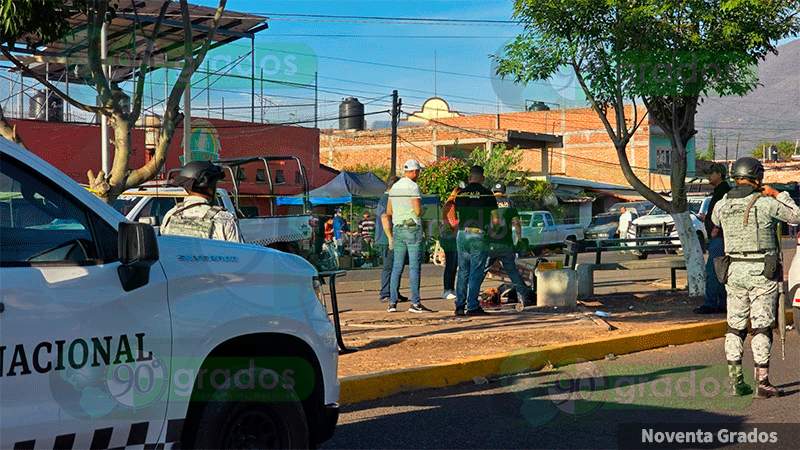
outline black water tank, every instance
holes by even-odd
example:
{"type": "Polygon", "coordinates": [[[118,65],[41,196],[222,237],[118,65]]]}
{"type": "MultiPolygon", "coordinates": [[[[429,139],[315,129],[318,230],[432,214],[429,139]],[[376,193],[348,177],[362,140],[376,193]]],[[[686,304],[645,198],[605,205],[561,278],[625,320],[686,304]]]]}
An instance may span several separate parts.
{"type": "Polygon", "coordinates": [[[63,111],[64,103],[63,99],[52,93],[49,96],[49,102],[47,114],[45,112],[45,106],[47,95],[46,90],[40,90],[35,93],[30,100],[29,109],[29,118],[40,120],[46,120],[53,122],[59,122],[63,121],[63,111]]]}
{"type": "Polygon", "coordinates": [[[339,110],[339,130],[364,130],[365,126],[364,113],[364,106],[357,98],[351,97],[347,97],[340,103],[339,110]]]}
{"type": "Polygon", "coordinates": [[[548,105],[541,101],[532,101],[528,106],[528,111],[549,111],[550,109],[548,105]]]}

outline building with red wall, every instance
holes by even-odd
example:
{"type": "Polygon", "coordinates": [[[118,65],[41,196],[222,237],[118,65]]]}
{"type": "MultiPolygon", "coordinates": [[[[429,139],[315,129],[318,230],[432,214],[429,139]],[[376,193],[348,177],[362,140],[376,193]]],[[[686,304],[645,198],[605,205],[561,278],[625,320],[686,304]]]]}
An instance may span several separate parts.
{"type": "MultiPolygon", "coordinates": [[[[331,180],[338,172],[319,163],[319,129],[293,126],[278,126],[214,119],[195,119],[193,123],[193,151],[199,142],[201,147],[216,158],[227,159],[267,155],[274,156],[283,155],[296,156],[302,161],[311,189],[320,186],[331,180]],[[208,141],[201,133],[211,136],[216,142],[209,146],[208,141]]],[[[87,171],[92,169],[95,173],[101,168],[100,127],[93,124],[48,122],[35,120],[11,120],[18,134],[28,149],[52,164],[80,183],[87,183],[87,171]]],[[[293,195],[301,192],[300,185],[295,182],[295,169],[288,164],[284,167],[270,167],[274,179],[276,170],[283,170],[284,183],[273,186],[276,195],[293,195]]],[[[141,166],[149,156],[145,146],[145,129],[137,128],[132,131],[132,153],[129,165],[133,168],[141,166]]],[[[175,130],[165,165],[165,171],[180,167],[183,151],[182,124],[175,130]]],[[[242,188],[266,194],[267,184],[258,180],[255,164],[244,167],[242,188]]]]}

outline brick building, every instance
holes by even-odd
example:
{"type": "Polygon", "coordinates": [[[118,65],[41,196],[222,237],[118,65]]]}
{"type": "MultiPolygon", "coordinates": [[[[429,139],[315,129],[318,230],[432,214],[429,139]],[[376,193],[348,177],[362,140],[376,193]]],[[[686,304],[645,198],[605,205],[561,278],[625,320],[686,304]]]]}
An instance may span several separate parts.
{"type": "MultiPolygon", "coordinates": [[[[609,187],[630,188],[621,171],[616,152],[603,124],[594,111],[589,108],[568,109],[452,117],[439,119],[420,126],[401,127],[398,131],[398,162],[413,157],[427,164],[443,156],[465,156],[476,147],[503,143],[510,147],[519,146],[523,151],[522,169],[535,176],[549,177],[556,176],[563,182],[572,179],[585,182],[592,182],[609,187]]],[[[323,130],[320,135],[321,163],[340,169],[360,164],[389,165],[391,133],[388,129],[352,131],[323,130]]],[[[640,179],[653,189],[660,191],[669,190],[669,174],[671,170],[671,146],[669,140],[658,127],[646,120],[634,136],[627,149],[629,162],[640,179]]],[[[688,150],[688,177],[694,176],[694,146],[692,141],[688,150]]],[[[633,105],[626,107],[626,117],[632,121],[633,105]]],[[[638,118],[643,116],[644,110],[640,105],[638,118]]],[[[610,118],[613,127],[614,121],[612,111],[610,118]]]]}
{"type": "MultiPolygon", "coordinates": [[[[213,128],[213,145],[209,144],[207,139],[199,139],[192,144],[202,143],[202,151],[210,158],[235,158],[265,155],[291,155],[299,157],[304,167],[311,188],[321,186],[336,176],[337,172],[319,163],[319,129],[291,126],[274,126],[217,119],[193,119],[193,126],[213,128]]],[[[96,173],[101,166],[100,127],[92,124],[48,122],[35,120],[11,120],[26,147],[80,183],[87,183],[87,171],[91,169],[96,173]]],[[[277,165],[269,168],[275,178],[278,170],[283,181],[275,183],[275,195],[293,195],[301,192],[300,184],[295,182],[297,170],[289,165],[277,165]]],[[[145,131],[137,127],[132,133],[132,153],[129,165],[134,168],[142,165],[148,156],[145,147],[145,131]]],[[[254,165],[245,167],[240,177],[243,187],[259,193],[266,190],[266,183],[258,168],[254,165]]],[[[181,167],[182,145],[182,124],[176,128],[165,165],[165,170],[181,167]]]]}

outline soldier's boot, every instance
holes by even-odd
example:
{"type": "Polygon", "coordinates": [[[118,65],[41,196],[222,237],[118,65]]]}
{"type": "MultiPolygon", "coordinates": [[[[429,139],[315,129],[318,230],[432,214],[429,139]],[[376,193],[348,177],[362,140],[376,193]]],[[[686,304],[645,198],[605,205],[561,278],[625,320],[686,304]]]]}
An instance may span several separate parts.
{"type": "Polygon", "coordinates": [[[730,393],[734,396],[743,396],[752,394],[753,392],[752,388],[744,380],[743,370],[741,364],[742,363],[728,363],[728,370],[731,390],[730,393]]]}
{"type": "Polygon", "coordinates": [[[757,398],[764,398],[777,397],[783,395],[783,392],[771,384],[768,377],[769,373],[769,367],[755,367],[755,379],[757,383],[757,390],[755,396],[757,398]]]}

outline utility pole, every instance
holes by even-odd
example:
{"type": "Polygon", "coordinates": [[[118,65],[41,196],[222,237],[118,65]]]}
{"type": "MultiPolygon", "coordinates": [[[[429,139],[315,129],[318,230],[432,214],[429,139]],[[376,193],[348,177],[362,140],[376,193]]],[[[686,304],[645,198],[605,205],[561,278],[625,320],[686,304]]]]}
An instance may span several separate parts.
{"type": "MultiPolygon", "coordinates": [[[[107,117],[104,114],[100,113],[101,137],[101,165],[103,173],[108,177],[110,173],[110,157],[108,143],[109,138],[107,117]]],[[[104,21],[101,27],[100,43],[101,49],[100,48],[101,58],[103,63],[101,67],[103,72],[106,77],[110,78],[107,63],[107,23],[104,17],[104,21]]],[[[103,105],[98,95],[98,104],[103,105]]]]}
{"type": "Polygon", "coordinates": [[[315,87],[314,93],[315,97],[314,104],[314,122],[315,128],[318,128],[318,71],[315,71],[315,78],[314,89],[315,87]]]}
{"type": "Polygon", "coordinates": [[[739,147],[741,134],[740,132],[737,136],[736,151],[736,158],[738,161],[739,155],[739,147]]]}
{"type": "Polygon", "coordinates": [[[401,102],[398,97],[398,91],[393,89],[392,96],[391,125],[391,164],[390,175],[396,175],[397,163],[397,132],[399,113],[401,102]]]}

